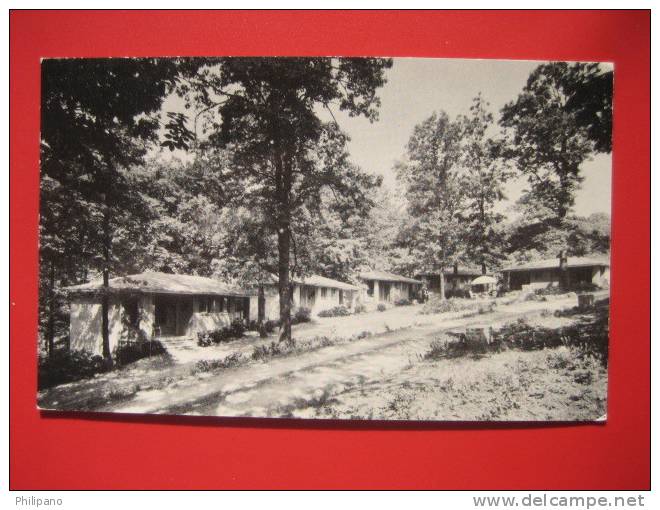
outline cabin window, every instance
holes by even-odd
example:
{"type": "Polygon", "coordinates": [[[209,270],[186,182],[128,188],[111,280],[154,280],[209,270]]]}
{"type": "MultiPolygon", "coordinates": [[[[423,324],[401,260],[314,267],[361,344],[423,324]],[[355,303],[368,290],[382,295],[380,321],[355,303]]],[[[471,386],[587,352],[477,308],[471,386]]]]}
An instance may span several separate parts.
{"type": "Polygon", "coordinates": [[[327,296],[327,288],[321,288],[321,296],[322,298],[326,298],[327,296]]]}
{"type": "Polygon", "coordinates": [[[332,288],[334,289],[331,289],[331,296],[334,298],[336,294],[336,289],[332,288]]]}
{"type": "Polygon", "coordinates": [[[368,287],[367,292],[368,296],[373,297],[374,293],[374,282],[373,280],[369,280],[367,283],[368,287]]]}
{"type": "Polygon", "coordinates": [[[211,306],[209,307],[209,311],[216,313],[222,312],[223,310],[224,301],[224,297],[220,296],[215,296],[217,297],[212,298],[211,306]]]}

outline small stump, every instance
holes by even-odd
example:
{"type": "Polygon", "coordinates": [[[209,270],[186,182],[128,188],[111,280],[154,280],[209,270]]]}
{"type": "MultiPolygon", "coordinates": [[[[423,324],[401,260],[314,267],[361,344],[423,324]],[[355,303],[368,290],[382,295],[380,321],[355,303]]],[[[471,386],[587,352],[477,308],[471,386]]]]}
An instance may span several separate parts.
{"type": "Polygon", "coordinates": [[[581,294],[579,295],[578,296],[578,308],[581,309],[587,309],[593,306],[594,304],[594,295],[592,294],[581,294]]]}
{"type": "Polygon", "coordinates": [[[492,328],[488,327],[479,327],[477,328],[467,328],[465,335],[465,340],[468,346],[485,346],[493,342],[493,333],[492,328]]]}

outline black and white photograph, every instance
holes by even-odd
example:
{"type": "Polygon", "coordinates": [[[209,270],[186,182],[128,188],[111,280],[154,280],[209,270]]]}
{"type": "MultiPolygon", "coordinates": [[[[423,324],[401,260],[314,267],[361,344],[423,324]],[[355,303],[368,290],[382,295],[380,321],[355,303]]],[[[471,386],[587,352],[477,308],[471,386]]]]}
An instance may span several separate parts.
{"type": "Polygon", "coordinates": [[[44,58],[41,62],[41,91],[38,364],[37,406],[40,410],[265,418],[490,422],[590,422],[607,420],[612,144],[613,65],[603,62],[338,57],[44,58]]]}

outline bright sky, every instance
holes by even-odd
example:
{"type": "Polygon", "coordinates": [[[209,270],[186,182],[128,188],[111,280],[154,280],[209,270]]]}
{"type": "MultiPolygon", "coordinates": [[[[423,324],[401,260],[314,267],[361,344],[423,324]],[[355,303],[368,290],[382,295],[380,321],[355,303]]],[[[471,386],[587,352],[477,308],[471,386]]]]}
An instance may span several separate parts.
{"type": "MultiPolygon", "coordinates": [[[[529,74],[540,62],[523,61],[404,58],[395,58],[393,67],[387,71],[388,83],[378,92],[382,102],[379,121],[372,124],[364,118],[352,118],[338,110],[333,112],[342,129],[350,135],[349,151],[354,162],[368,172],[384,175],[384,186],[393,187],[397,185],[393,169],[395,162],[405,154],[405,147],[415,125],[421,122],[435,111],[444,110],[452,117],[468,113],[473,98],[480,92],[488,103],[497,121],[500,110],[506,103],[515,99],[525,84],[529,74]]],[[[594,212],[611,213],[611,155],[598,155],[591,161],[585,162],[582,169],[585,179],[576,197],[575,212],[580,215],[588,215],[594,212]]],[[[507,201],[498,208],[504,211],[516,201],[527,184],[525,177],[509,182],[506,187],[507,201]]],[[[163,111],[183,111],[183,104],[179,98],[172,96],[164,104],[163,111]]],[[[186,154],[176,150],[174,155],[186,159],[186,154]]]]}
{"type": "MultiPolygon", "coordinates": [[[[427,118],[434,111],[444,110],[452,117],[462,114],[467,114],[473,98],[480,92],[489,103],[496,120],[499,116],[499,110],[508,102],[514,99],[522,89],[529,74],[541,62],[518,61],[401,58],[397,58],[387,75],[388,82],[380,91],[382,105],[380,109],[380,120],[372,124],[362,118],[351,118],[344,114],[335,112],[339,125],[351,136],[350,151],[353,161],[367,171],[383,175],[385,186],[397,186],[393,170],[394,162],[403,156],[406,144],[415,125],[427,118]]],[[[575,212],[580,215],[611,211],[611,155],[598,155],[591,161],[585,163],[582,169],[585,180],[576,197],[575,212]]],[[[525,178],[507,184],[507,193],[510,203],[514,203],[526,185],[525,178]]]]}

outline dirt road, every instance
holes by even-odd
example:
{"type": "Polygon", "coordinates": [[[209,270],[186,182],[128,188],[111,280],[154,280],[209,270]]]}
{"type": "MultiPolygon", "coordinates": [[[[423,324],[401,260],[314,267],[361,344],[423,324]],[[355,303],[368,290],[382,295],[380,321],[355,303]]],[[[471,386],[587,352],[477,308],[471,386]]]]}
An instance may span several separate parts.
{"type": "Polygon", "coordinates": [[[138,391],[130,400],[102,406],[96,410],[131,413],[190,414],[225,416],[296,416],[295,410],[319,403],[344,389],[382,379],[419,360],[431,341],[443,332],[481,325],[496,326],[522,317],[574,306],[577,300],[573,297],[547,302],[526,302],[500,307],[493,312],[471,317],[438,320],[435,316],[418,316],[413,325],[404,329],[299,354],[219,371],[199,374],[176,382],[164,388],[138,391]]]}

